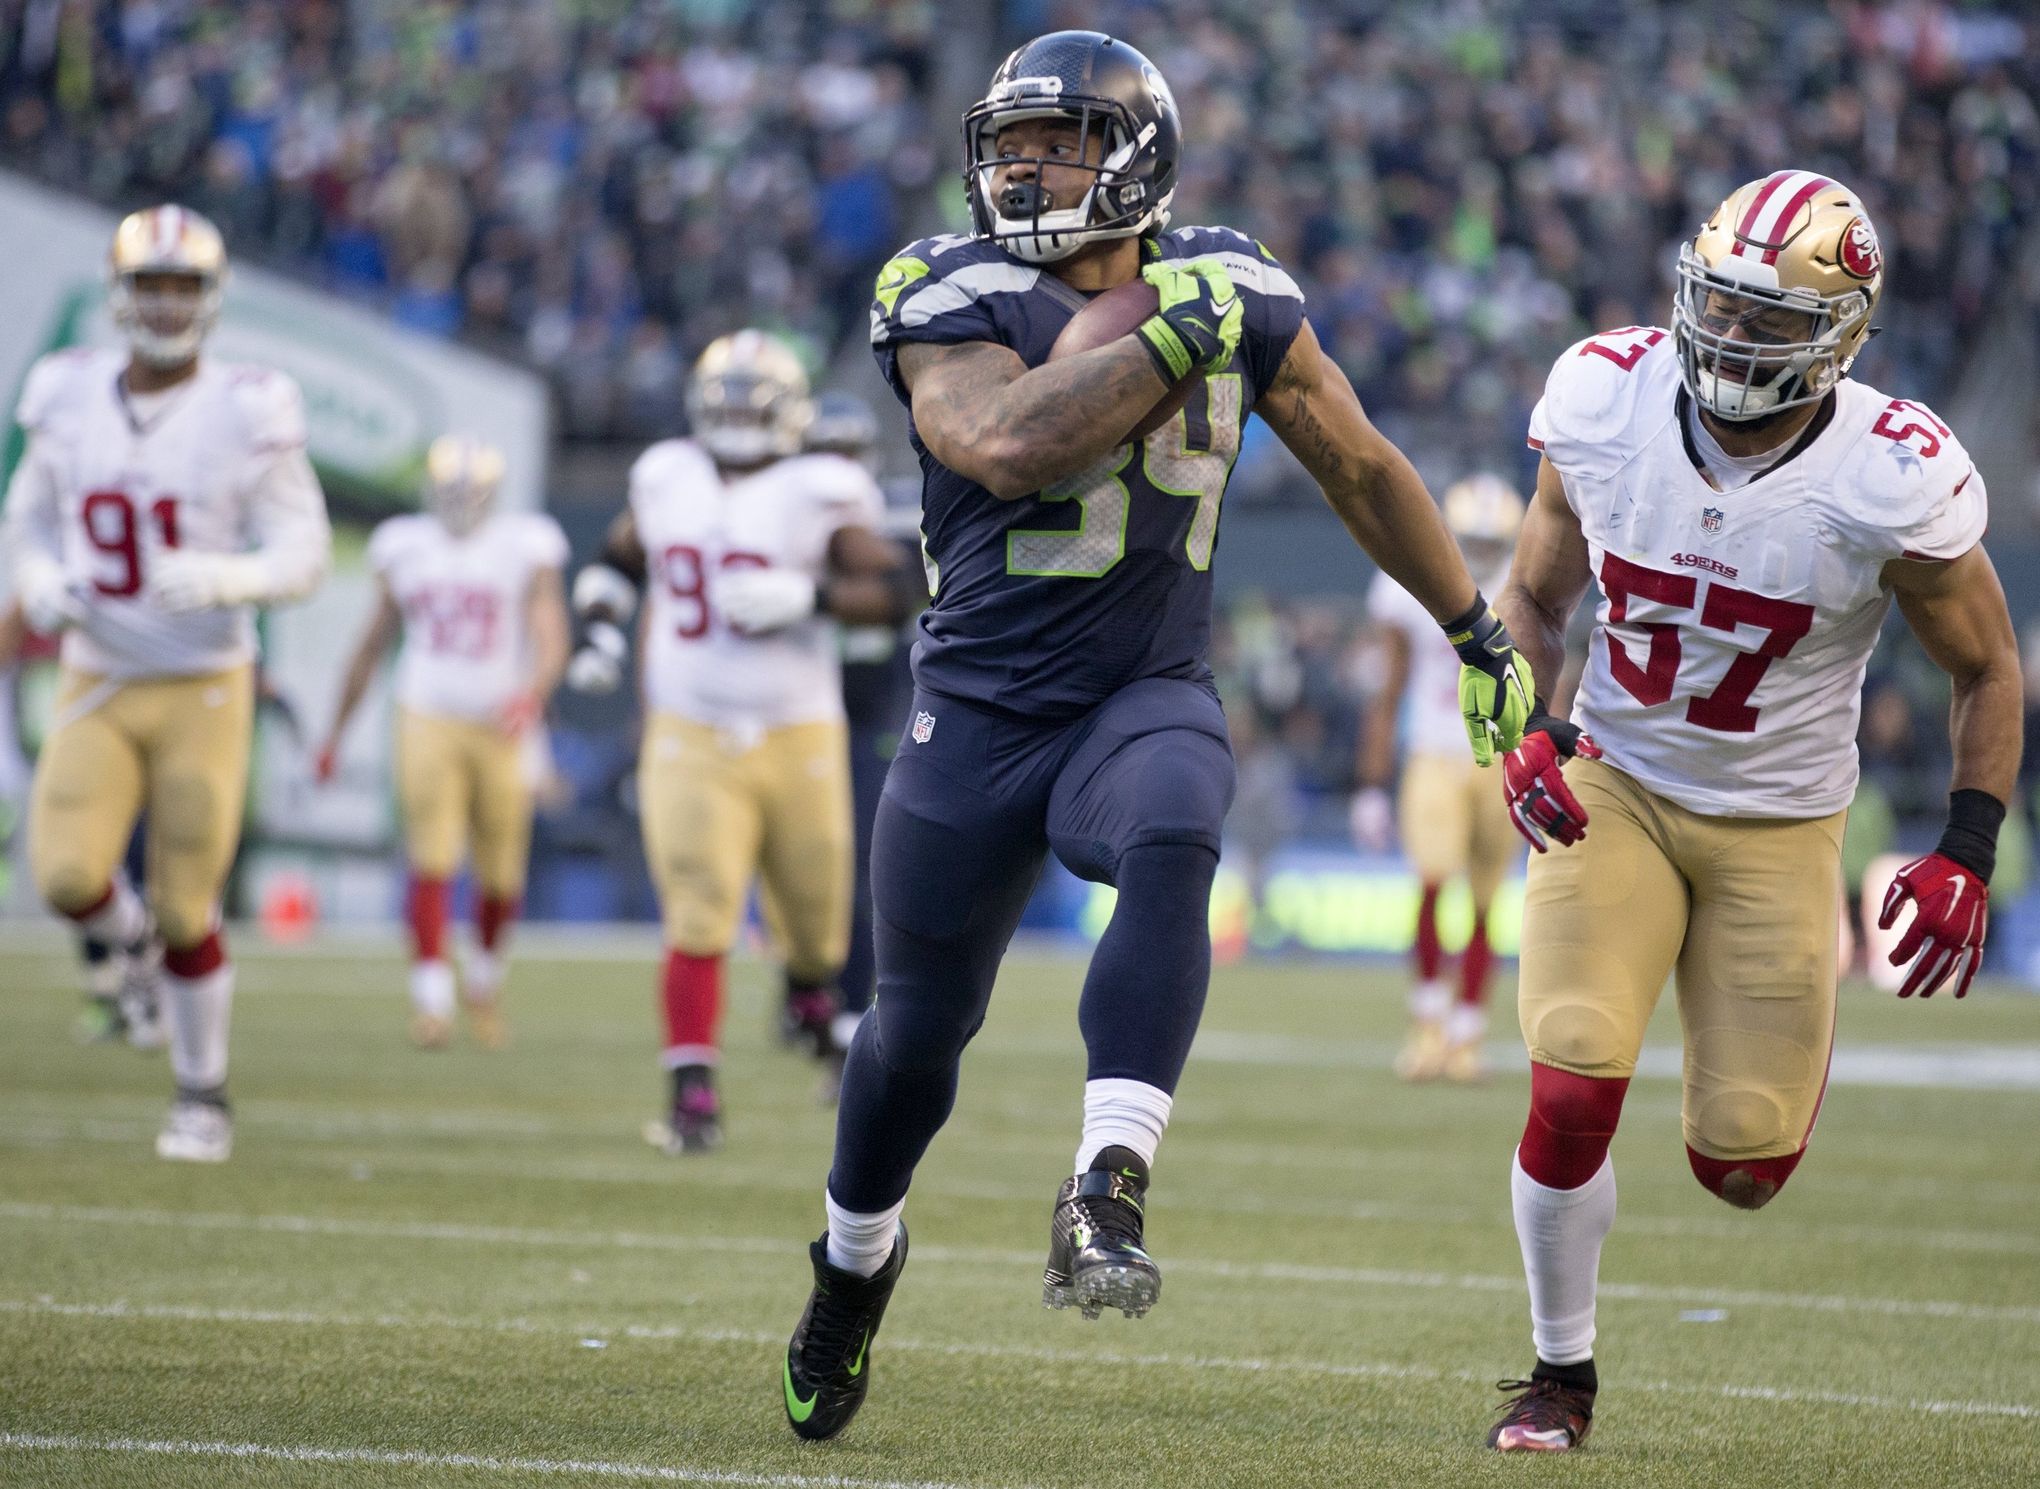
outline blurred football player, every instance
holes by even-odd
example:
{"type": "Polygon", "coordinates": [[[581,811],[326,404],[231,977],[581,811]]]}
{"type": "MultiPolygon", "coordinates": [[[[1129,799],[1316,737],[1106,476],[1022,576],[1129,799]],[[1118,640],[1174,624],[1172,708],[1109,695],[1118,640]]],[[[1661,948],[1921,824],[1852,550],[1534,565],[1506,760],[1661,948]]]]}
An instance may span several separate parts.
{"type": "Polygon", "coordinates": [[[807,378],[794,351],[768,334],[748,329],[710,343],[692,371],[687,394],[693,437],[655,443],[632,466],[628,506],[612,526],[601,560],[576,576],[573,605],[586,630],[568,675],[576,689],[605,692],[620,681],[627,623],[642,585],[649,589],[642,670],[648,716],[640,759],[639,802],[647,863],[660,893],[667,950],[662,979],[670,1110],[646,1135],[674,1155],[717,1147],[723,1130],[716,1083],[726,957],[737,940],[752,879],[765,880],[796,1008],[823,1055],[836,1009],[833,987],[849,938],[853,837],[836,623],[879,624],[903,618],[918,583],[893,545],[874,533],[883,500],[869,473],[840,455],[800,455],[801,434],[810,414],[807,378]]]}
{"type": "MultiPolygon", "coordinates": [[[[1384,852],[1398,823],[1403,853],[1421,882],[1413,955],[1417,981],[1410,994],[1411,1034],[1395,1065],[1402,1079],[1472,1081],[1484,1077],[1485,1006],[1493,958],[1486,923],[1496,889],[1522,850],[1495,784],[1466,757],[1455,657],[1436,643],[1434,621],[1409,593],[1383,574],[1370,587],[1367,610],[1386,655],[1386,675],[1363,730],[1359,776],[1362,786],[1353,803],[1352,828],[1360,847],[1384,852]],[[1437,904],[1447,882],[1463,874],[1470,892],[1473,922],[1459,962],[1457,993],[1446,983],[1437,904]],[[1405,754],[1396,801],[1389,800],[1399,721],[1405,729],[1405,754]]],[[[1491,474],[1476,474],[1451,486],[1442,500],[1444,518],[1483,592],[1499,592],[1522,518],[1523,501],[1506,482],[1491,474]]]]}
{"type": "Polygon", "coordinates": [[[784,1358],[784,1407],[798,1435],[829,1438],[850,1421],[870,1384],[869,1345],[907,1256],[901,1213],[913,1170],[954,1103],[961,1052],[983,1020],[997,968],[1047,855],[1119,892],[1078,1006],[1089,1066],[1074,1170],[1053,1201],[1044,1302],[1142,1315],[1159,1295],[1160,1271],[1142,1244],[1148,1176],[1203,1004],[1210,971],[1209,900],[1235,770],[1206,655],[1219,507],[1248,413],[1259,413],[1298,456],[1356,536],[1462,649],[1468,734],[1482,760],[1514,744],[1528,708],[1527,674],[1408,462],[1369,425],[1348,383],[1308,329],[1297,284],[1254,239],[1226,228],[1165,229],[1180,167],[1182,122],[1160,73],[1132,47],[1094,31],[1042,36],[1008,56],[963,124],[972,231],[913,243],[880,271],[872,319],[873,350],[910,417],[924,476],[923,528],[937,595],[919,623],[913,715],[885,783],[872,845],[878,995],[849,1052],[826,1196],[827,1232],[811,1248],[815,1287],[784,1358]],[[1125,335],[1053,360],[1056,337],[1095,293],[1146,279],[1158,308],[1125,335]],[[1141,441],[1131,434],[1184,381],[1187,402],[1141,441]]]}
{"type": "MultiPolygon", "coordinates": [[[[875,976],[869,871],[871,835],[886,770],[901,734],[912,689],[904,620],[887,624],[845,627],[841,636],[842,685],[849,752],[854,831],[854,877],[849,949],[837,981],[839,1005],[829,1034],[827,1099],[833,1100],[840,1086],[841,1067],[856,1029],[871,1005],[875,976]]],[[[875,472],[878,420],[869,406],[848,393],[821,394],[802,440],[806,452],[842,455],[875,472]]],[[[886,508],[880,530],[900,547],[903,580],[910,586],[919,571],[918,509],[886,508]]],[[[913,600],[915,610],[925,603],[925,591],[913,600]]]]}
{"type": "Polygon", "coordinates": [[[1685,1038],[1683,1129],[1693,1175],[1728,1204],[1755,1210],[1779,1192],[1806,1151],[1823,1094],[1835,1030],[1842,823],[1857,782],[1856,731],[1866,664],[1892,600],[1952,684],[1953,794],[1938,849],[1903,868],[1883,906],[1884,924],[1914,912],[1892,961],[1917,960],[1900,994],[1965,993],[1982,951],[1996,840],[2020,754],[2020,670],[2002,590],[1981,542],[1987,519],[1983,482],[1960,443],[1930,410],[1846,377],[1868,336],[1884,275],[1877,235],[1857,196],[1818,172],[1783,170],[1738,188],[1681,250],[1671,330],[1637,326],[1596,335],[1560,356],[1529,426],[1541,473],[1501,603],[1544,685],[1558,676],[1566,621],[1593,579],[1602,590],[1587,666],[1569,722],[1538,709],[1504,768],[1511,813],[1537,851],[1528,875],[1518,1009],[1532,1064],[1531,1111],[1513,1166],[1513,1206],[1529,1284],[1536,1368],[1513,1392],[1488,1440],[1499,1450],[1567,1450],[1587,1436],[1598,1382],[1592,1352],[1599,1253],[1616,1211],[1609,1147],[1650,1015],[1668,977],[1675,977],[1685,1038]]]}
{"type": "Polygon", "coordinates": [[[507,933],[519,913],[524,888],[534,810],[530,745],[567,662],[570,640],[562,575],[569,548],[559,525],[545,513],[495,510],[505,465],[499,450],[467,437],[446,434],[428,449],[423,513],[389,518],[372,535],[367,555],[376,579],[376,606],[347,669],[329,733],[317,756],[316,775],[326,782],[335,772],[341,737],[386,653],[402,634],[403,647],[394,689],[398,707],[396,773],[410,873],[406,910],[414,949],[410,983],[413,1041],[422,1048],[442,1048],[451,1037],[457,982],[445,950],[453,877],[467,856],[476,879],[475,940],[464,962],[458,990],[476,1041],[498,1049],[507,1038],[501,1010],[507,933]]]}
{"type": "Polygon", "coordinates": [[[5,505],[15,591],[33,629],[63,634],[57,715],[38,760],[29,823],[33,879],[51,906],[132,959],[160,955],[176,1097],[155,1148],[164,1159],[220,1162],[230,1155],[232,1130],[225,1090],[233,970],[219,932],[219,896],[237,846],[251,741],[255,608],[306,596],[325,574],[331,544],[323,497],[306,455],[303,411],[296,384],[276,370],[200,356],[219,314],[228,266],[220,234],[204,217],[173,204],[134,213],[119,224],[111,250],[109,307],[128,344],[125,352],[82,348],[45,356],[28,375],[17,415],[29,438],[5,505]],[[138,814],[148,811],[146,903],[117,871],[138,814]]]}

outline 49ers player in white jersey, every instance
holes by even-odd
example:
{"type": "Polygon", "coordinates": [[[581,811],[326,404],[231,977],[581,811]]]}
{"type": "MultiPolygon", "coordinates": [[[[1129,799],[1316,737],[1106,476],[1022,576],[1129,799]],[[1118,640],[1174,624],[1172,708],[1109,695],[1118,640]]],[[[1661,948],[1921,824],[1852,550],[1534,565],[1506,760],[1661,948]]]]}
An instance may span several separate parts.
{"type": "MultiPolygon", "coordinates": [[[[1420,894],[1413,946],[1416,980],[1409,997],[1411,1031],[1394,1069],[1405,1080],[1479,1081],[1485,1077],[1486,1001],[1493,959],[1487,928],[1488,910],[1505,875],[1522,853],[1506,807],[1487,773],[1467,758],[1459,693],[1460,663],[1452,648],[1438,644],[1435,621],[1409,591],[1379,573],[1368,589],[1367,612],[1385,659],[1385,677],[1371,704],[1361,738],[1356,770],[1361,784],[1350,811],[1355,840],[1364,850],[1383,851],[1398,824],[1404,857],[1419,879],[1420,894]],[[1469,894],[1472,920],[1459,960],[1457,993],[1446,983],[1437,907],[1447,881],[1464,876],[1469,894]],[[1397,798],[1391,807],[1387,785],[1394,772],[1399,730],[1403,757],[1397,798]]],[[[1516,490],[1492,473],[1478,473],[1454,483],[1441,498],[1442,515],[1483,593],[1499,593],[1525,506],[1516,490]]]]}
{"type": "Polygon", "coordinates": [[[31,865],[42,897],[90,934],[146,959],[160,936],[176,1098],[155,1147],[162,1158],[219,1162],[230,1155],[232,1130],[225,1095],[232,972],[218,928],[219,897],[239,836],[252,727],[255,607],[300,598],[316,587],[327,566],[331,538],[321,492],[306,456],[302,402],[292,379],[269,368],[200,358],[201,345],[218,318],[227,270],[222,239],[209,221],[176,205],[133,213],[115,231],[108,303],[129,349],[69,351],[46,356],[29,373],[17,416],[29,440],[8,492],[6,530],[16,591],[33,629],[63,634],[57,718],[39,759],[30,816],[31,865]],[[116,871],[139,813],[148,813],[147,906],[116,871]]]}
{"type": "Polygon", "coordinates": [[[646,1133],[672,1153],[706,1150],[721,1141],[720,1108],[715,1088],[725,957],[736,941],[751,880],[762,875],[794,998],[824,1056],[835,1011],[834,982],[848,949],[853,829],[836,622],[899,623],[924,594],[894,544],[876,534],[884,500],[869,472],[843,456],[797,454],[809,411],[807,377],[792,351],[765,333],[746,329],[710,344],[694,369],[687,394],[694,439],[661,441],[644,452],[631,471],[628,507],[613,524],[601,562],[577,575],[573,602],[588,631],[567,675],[571,686],[597,692],[616,686],[639,585],[649,585],[641,671],[648,714],[639,765],[639,801],[647,862],[659,892],[668,951],[662,985],[672,1109],[646,1133]]]}
{"type": "Polygon", "coordinates": [[[407,909],[414,954],[411,982],[412,1040],[426,1050],[448,1044],[455,1005],[455,978],[444,949],[453,878],[464,856],[472,861],[475,883],[475,943],[467,955],[460,990],[476,1040],[488,1049],[506,1042],[500,1004],[507,934],[522,905],[532,821],[535,730],[568,662],[569,636],[562,578],[569,547],[557,523],[545,513],[493,510],[504,472],[502,452],[473,439],[447,434],[428,449],[423,513],[392,517],[376,528],[367,551],[377,590],[376,608],[350,662],[316,773],[323,782],[335,773],[340,738],[383,658],[402,632],[403,646],[393,690],[398,707],[396,771],[410,870],[407,909]]]}
{"type": "Polygon", "coordinates": [[[1834,1033],[1843,820],[1858,778],[1855,738],[1864,670],[1892,599],[1953,688],[1951,813],[1938,849],[1901,869],[1882,912],[1888,927],[1910,900],[1914,914],[1892,960],[1918,959],[1900,993],[1965,992],[1981,955],[1995,844],[2021,750],[2020,668],[2002,589],[1980,542],[1987,522],[1984,486],[1959,442],[1933,412],[1845,377],[1868,335],[1884,273],[1876,233],[1856,196],[1816,172],[1781,171],[1741,187],[1682,250],[1672,329],[1628,328],[1588,339],[1560,357],[1530,424],[1541,475],[1499,609],[1546,688],[1561,668],[1563,626],[1593,578],[1602,591],[1585,674],[1570,723],[1537,710],[1504,770],[1512,813],[1536,849],[1527,886],[1519,1011],[1532,1062],[1531,1113],[1513,1166],[1513,1209],[1529,1282],[1536,1368],[1514,1391],[1488,1441],[1501,1450],[1567,1450],[1587,1436],[1597,1383],[1592,1353],[1598,1257],[1616,1208],[1608,1150],[1651,1010],[1668,975],[1675,975],[1686,1045],[1682,1125],[1694,1176],[1728,1203],[1755,1210],[1776,1195],[1804,1153],[1823,1094],[1834,1033]]]}

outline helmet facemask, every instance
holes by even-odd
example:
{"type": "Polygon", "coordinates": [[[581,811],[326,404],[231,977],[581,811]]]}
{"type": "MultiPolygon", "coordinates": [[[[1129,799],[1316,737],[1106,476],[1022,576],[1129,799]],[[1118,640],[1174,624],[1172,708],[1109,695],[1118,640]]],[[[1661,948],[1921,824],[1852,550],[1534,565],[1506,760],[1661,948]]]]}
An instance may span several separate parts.
{"type": "Polygon", "coordinates": [[[135,358],[148,367],[163,369],[179,367],[193,359],[219,318],[224,295],[220,275],[167,268],[144,268],[114,273],[108,289],[108,308],[113,320],[124,335],[135,358]]]}
{"type": "Polygon", "coordinates": [[[493,506],[504,475],[503,455],[491,446],[453,434],[436,439],[427,453],[426,509],[455,537],[466,537],[484,524],[493,506]]]}
{"type": "Polygon", "coordinates": [[[697,377],[689,388],[688,410],[695,437],[719,464],[740,469],[798,453],[809,404],[800,391],[762,373],[732,370],[697,377]]]}
{"type": "Polygon", "coordinates": [[[1157,129],[1153,124],[1138,127],[1129,109],[1114,99],[1064,95],[1046,87],[1053,79],[1014,79],[965,116],[966,172],[976,236],[996,241],[1014,256],[1031,263],[1058,262],[1090,243],[1133,236],[1166,225],[1170,192],[1156,200],[1151,183],[1134,169],[1157,129]],[[1066,121],[1080,145],[1080,160],[1049,155],[1001,155],[998,136],[1010,127],[1036,120],[1066,121]],[[1042,185],[1050,172],[1066,177],[1080,172],[1089,182],[1074,193],[1066,189],[1051,193],[1042,185]],[[1033,179],[1000,183],[1001,174],[1016,166],[1032,166],[1033,179]]]}
{"type": "Polygon", "coordinates": [[[1673,324],[1682,375],[1688,393],[1707,411],[1728,422],[1750,422],[1821,400],[1847,372],[1866,331],[1873,298],[1856,288],[1830,297],[1762,282],[1761,269],[1730,258],[1718,267],[1709,266],[1689,242],[1680,252],[1673,324]]]}

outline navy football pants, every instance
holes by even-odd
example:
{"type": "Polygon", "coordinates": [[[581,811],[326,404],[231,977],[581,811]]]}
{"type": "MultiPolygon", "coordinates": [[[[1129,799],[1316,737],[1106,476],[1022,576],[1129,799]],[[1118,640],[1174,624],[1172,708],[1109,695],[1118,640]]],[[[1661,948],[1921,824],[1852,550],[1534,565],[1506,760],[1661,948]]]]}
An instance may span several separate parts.
{"type": "Polygon", "coordinates": [[[1119,888],[1119,901],[1086,980],[1080,1014],[1091,1079],[1126,1077],[1173,1091],[1200,1015],[1209,975],[1208,899],[1235,774],[1221,708],[1208,685],[1189,680],[1147,679],[1130,685],[1075,722],[1043,726],[1005,719],[920,691],[879,807],[871,850],[877,979],[875,1010],[861,1025],[846,1068],[829,1189],[838,1204],[859,1212],[882,1210],[903,1197],[916,1164],[954,1105],[961,1052],[982,1023],[998,966],[1051,849],[1074,874],[1119,888]],[[927,739],[913,738],[922,718],[927,739]]]}

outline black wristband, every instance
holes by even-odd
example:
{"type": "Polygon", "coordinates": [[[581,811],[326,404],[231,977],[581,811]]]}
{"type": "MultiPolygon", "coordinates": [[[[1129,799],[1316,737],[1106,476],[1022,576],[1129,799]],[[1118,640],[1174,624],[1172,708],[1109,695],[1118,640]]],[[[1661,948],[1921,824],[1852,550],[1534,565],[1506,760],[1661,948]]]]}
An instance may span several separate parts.
{"type": "Polygon", "coordinates": [[[1968,788],[1951,792],[1948,822],[1935,849],[1937,853],[1972,871],[1987,886],[1994,871],[1998,834],[2007,810],[2005,804],[1989,793],[1978,789],[1968,788]]]}
{"type": "Polygon", "coordinates": [[[1453,639],[1455,644],[1460,636],[1471,631],[1489,610],[1489,603],[1481,592],[1476,590],[1475,600],[1469,609],[1451,621],[1444,623],[1442,627],[1449,639],[1453,639]]]}

